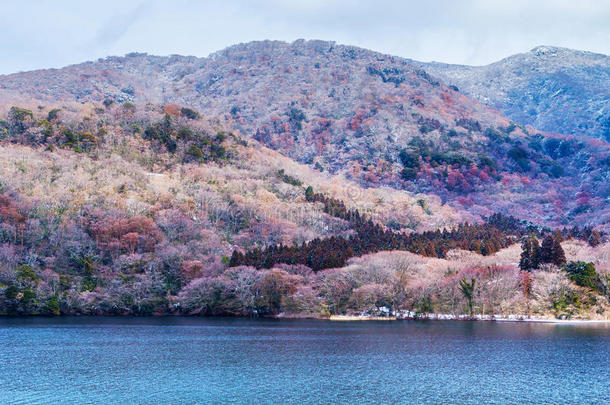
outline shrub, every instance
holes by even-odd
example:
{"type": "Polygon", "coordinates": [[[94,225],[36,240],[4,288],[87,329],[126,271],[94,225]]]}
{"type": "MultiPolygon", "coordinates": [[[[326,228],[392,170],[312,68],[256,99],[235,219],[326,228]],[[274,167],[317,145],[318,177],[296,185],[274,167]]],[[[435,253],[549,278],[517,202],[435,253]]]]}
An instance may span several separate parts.
{"type": "Polygon", "coordinates": [[[17,269],[17,275],[18,279],[28,280],[33,281],[38,281],[39,279],[34,270],[31,266],[25,264],[20,266],[17,269]]]}
{"type": "Polygon", "coordinates": [[[182,116],[183,116],[189,119],[198,119],[200,118],[200,114],[196,111],[192,109],[187,107],[183,107],[180,111],[182,116]]]}
{"type": "Polygon", "coordinates": [[[294,186],[300,186],[303,184],[302,183],[299,179],[289,175],[285,173],[284,169],[280,169],[278,172],[278,177],[284,182],[290,184],[294,186]]]}
{"type": "Polygon", "coordinates": [[[409,181],[415,180],[417,177],[417,172],[415,169],[404,167],[406,168],[403,168],[400,175],[402,179],[409,181]]]}
{"type": "Polygon", "coordinates": [[[522,171],[530,171],[530,163],[528,159],[528,155],[526,150],[525,150],[519,146],[515,146],[508,151],[508,156],[515,161],[519,167],[522,171]]]}
{"type": "Polygon", "coordinates": [[[51,122],[52,121],[58,118],[58,113],[62,110],[55,108],[51,110],[50,110],[47,117],[47,121],[51,122]]]}
{"type": "Polygon", "coordinates": [[[593,263],[588,263],[580,261],[576,262],[572,261],[565,265],[564,269],[568,274],[568,276],[573,282],[582,287],[590,288],[598,292],[601,282],[593,263]]]}
{"type": "Polygon", "coordinates": [[[405,149],[402,149],[399,154],[399,159],[405,168],[419,168],[420,166],[420,161],[419,156],[418,154],[413,152],[409,152],[405,149]]]}
{"type": "Polygon", "coordinates": [[[302,121],[306,120],[305,114],[302,110],[292,107],[287,114],[289,118],[289,120],[293,128],[297,130],[301,130],[302,128],[302,121]]]}
{"type": "Polygon", "coordinates": [[[186,152],[189,155],[199,160],[203,159],[203,153],[200,148],[195,145],[191,145],[186,152]]]}

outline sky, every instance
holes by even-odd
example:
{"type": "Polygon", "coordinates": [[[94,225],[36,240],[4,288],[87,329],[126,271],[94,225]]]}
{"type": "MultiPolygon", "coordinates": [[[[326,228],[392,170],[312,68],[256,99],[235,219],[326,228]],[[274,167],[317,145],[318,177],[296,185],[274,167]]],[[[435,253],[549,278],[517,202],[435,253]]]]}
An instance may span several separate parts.
{"type": "Polygon", "coordinates": [[[290,41],[302,38],[328,40],[418,60],[477,65],[487,64],[516,53],[525,52],[539,45],[559,46],[610,54],[610,0],[407,0],[399,1],[377,0],[372,1],[348,0],[227,0],[221,1],[169,0],[112,0],[96,1],[70,0],[32,0],[19,2],[3,0],[0,16],[0,74],[44,68],[56,68],[112,55],[123,55],[130,52],[144,52],[157,55],[183,54],[203,57],[236,43],[267,39],[290,41]]]}

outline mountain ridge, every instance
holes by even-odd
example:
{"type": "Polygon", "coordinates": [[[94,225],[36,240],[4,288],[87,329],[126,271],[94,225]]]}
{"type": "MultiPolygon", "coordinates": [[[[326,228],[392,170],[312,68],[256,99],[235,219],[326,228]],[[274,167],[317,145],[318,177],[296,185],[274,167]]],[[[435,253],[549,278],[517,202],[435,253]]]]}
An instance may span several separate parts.
{"type": "Polygon", "coordinates": [[[412,62],[484,103],[497,108],[516,121],[525,124],[530,124],[542,130],[558,133],[578,135],[588,134],[606,140],[610,139],[610,55],[553,46],[542,45],[533,48],[527,52],[512,55],[490,64],[479,66],[458,65],[439,62],[412,62]]]}
{"type": "Polygon", "coordinates": [[[234,45],[204,58],[177,56],[162,57],[136,53],[71,66],[64,69],[31,72],[0,77],[0,104],[15,105],[22,99],[45,102],[142,103],[180,104],[192,106],[206,116],[219,116],[240,134],[253,138],[295,160],[334,174],[341,173],[366,187],[389,186],[414,192],[434,193],[455,206],[483,217],[501,210],[522,217],[557,224],[571,224],[575,219],[581,225],[607,222],[608,201],[602,197],[607,191],[608,165],[604,163],[609,145],[584,137],[576,139],[560,135],[552,135],[522,125],[453,88],[406,59],[332,42],[299,40],[289,44],[281,41],[261,41],[234,45]]]}

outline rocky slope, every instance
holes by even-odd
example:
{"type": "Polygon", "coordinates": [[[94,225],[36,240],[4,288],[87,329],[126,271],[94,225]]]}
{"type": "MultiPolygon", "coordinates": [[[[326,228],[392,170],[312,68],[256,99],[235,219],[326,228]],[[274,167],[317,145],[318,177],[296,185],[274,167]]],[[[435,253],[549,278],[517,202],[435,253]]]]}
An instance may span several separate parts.
{"type": "Polygon", "coordinates": [[[579,135],[586,134],[610,140],[610,56],[588,52],[548,46],[539,46],[526,53],[514,55],[486,66],[468,66],[439,63],[415,63],[430,73],[457,87],[465,93],[490,106],[497,108],[515,121],[525,124],[530,124],[541,130],[559,133],[579,135]]]}

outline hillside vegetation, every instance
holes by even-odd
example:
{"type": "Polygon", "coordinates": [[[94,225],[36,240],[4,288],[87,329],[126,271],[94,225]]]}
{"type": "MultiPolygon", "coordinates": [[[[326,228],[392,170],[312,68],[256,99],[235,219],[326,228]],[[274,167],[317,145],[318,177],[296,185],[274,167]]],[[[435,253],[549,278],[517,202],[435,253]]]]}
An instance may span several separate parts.
{"type": "Polygon", "coordinates": [[[337,314],[424,316],[428,314],[550,316],[565,318],[608,318],[609,305],[610,143],[598,138],[547,133],[508,118],[431,75],[409,60],[323,41],[261,42],[237,45],[204,58],[131,54],[63,68],[0,76],[0,315],[64,314],[150,314],[304,316],[324,317],[337,314]]]}
{"type": "Polygon", "coordinates": [[[321,41],[297,41],[291,44],[266,41],[233,46],[205,58],[173,56],[161,57],[138,54],[103,59],[57,70],[35,71],[0,77],[0,99],[12,106],[18,99],[37,100],[43,105],[60,102],[131,103],[175,103],[192,106],[206,116],[219,116],[244,137],[253,139],[319,171],[340,174],[364,187],[385,186],[436,195],[458,210],[465,210],[476,216],[488,216],[498,211],[553,226],[592,226],[608,223],[610,212],[609,194],[610,148],[607,142],[583,136],[553,135],[522,125],[525,121],[512,120],[436,78],[407,60],[358,48],[321,41]]]}
{"type": "MultiPolygon", "coordinates": [[[[33,108],[11,106],[5,110],[0,148],[0,313],[5,314],[203,314],[323,316],[333,313],[373,313],[386,306],[423,314],[438,310],[460,313],[463,304],[452,290],[465,276],[499,274],[509,282],[503,296],[475,311],[508,311],[507,301],[518,299],[519,288],[515,277],[523,277],[514,264],[496,258],[524,232],[548,232],[500,217],[486,225],[458,225],[476,218],[442,204],[438,197],[383,188],[365,189],[346,179],[313,170],[243,137],[223,119],[205,118],[190,107],[107,103],[33,108]],[[296,254],[249,266],[238,263],[236,257],[249,257],[252,251],[279,252],[280,246],[302,249],[324,240],[332,248],[314,255],[325,262],[299,263],[296,254]],[[412,273],[411,269],[421,264],[438,270],[412,273]],[[406,252],[366,254],[391,249],[411,250],[421,255],[406,252]],[[455,259],[463,249],[474,251],[469,259],[455,259]],[[433,294],[416,286],[429,279],[428,289],[441,289],[433,294]],[[397,261],[376,262],[384,257],[400,257],[397,261]],[[475,238],[469,229],[482,229],[475,238]],[[338,242],[347,248],[338,251],[338,242]]],[[[599,240],[586,260],[597,265],[600,277],[594,289],[575,286],[566,273],[547,268],[552,280],[543,279],[536,287],[549,289],[548,282],[560,282],[561,290],[545,293],[534,313],[564,316],[603,316],[605,307],[603,294],[607,291],[607,257],[599,256],[609,248],[599,240]],[[572,295],[558,304],[547,297],[567,291],[572,295]]],[[[486,289],[481,285],[476,296],[482,299],[486,289]]],[[[567,255],[576,258],[587,248],[567,255]]]]}
{"type": "Polygon", "coordinates": [[[452,65],[441,63],[414,63],[485,104],[497,108],[513,120],[525,124],[529,124],[545,131],[579,136],[588,134],[610,142],[610,107],[607,102],[610,98],[610,56],[596,53],[549,46],[539,46],[528,52],[511,56],[500,61],[484,66],[474,66],[452,65]]]}

